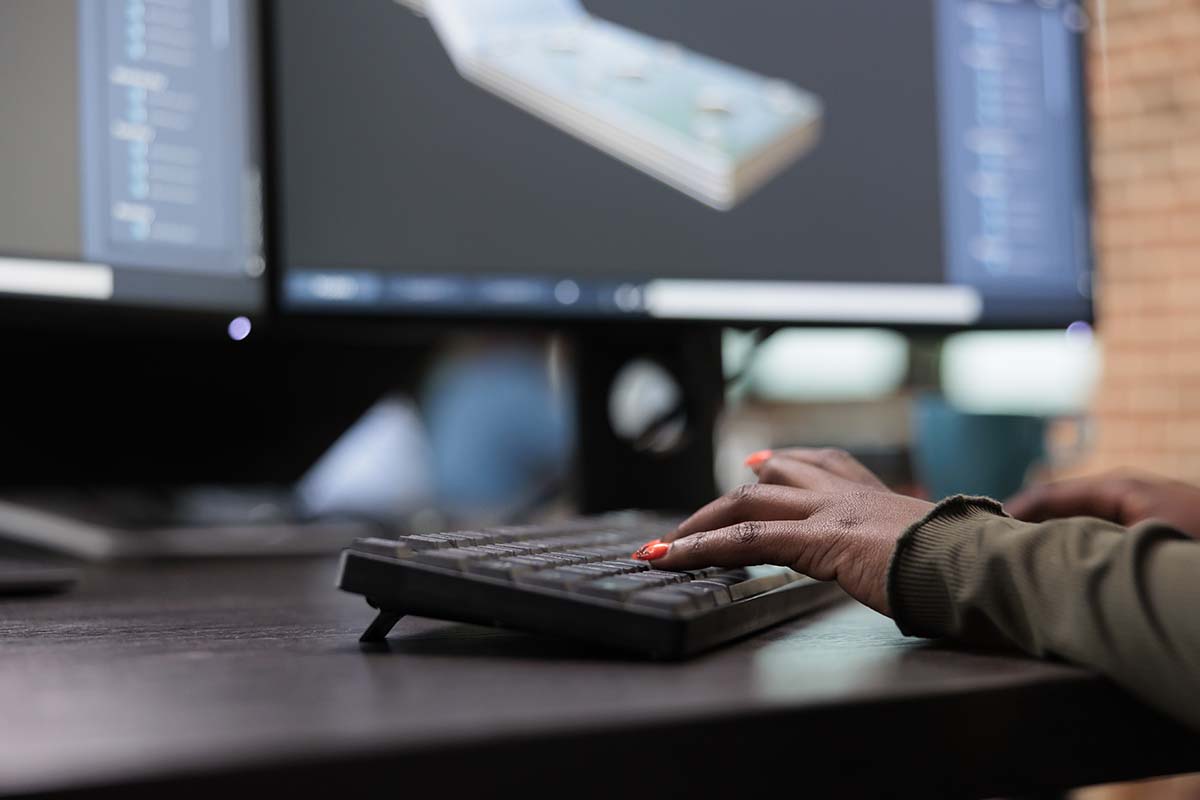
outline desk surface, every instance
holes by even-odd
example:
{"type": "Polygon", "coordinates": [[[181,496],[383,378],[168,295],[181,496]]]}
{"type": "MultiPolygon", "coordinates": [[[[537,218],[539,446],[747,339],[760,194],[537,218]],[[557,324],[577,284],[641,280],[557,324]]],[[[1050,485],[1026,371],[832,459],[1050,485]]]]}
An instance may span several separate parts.
{"type": "Polygon", "coordinates": [[[361,599],[334,591],[334,559],[96,567],[76,592],[56,598],[0,600],[0,708],[0,793],[91,789],[131,796],[171,789],[173,797],[256,785],[275,789],[330,784],[346,789],[404,785],[433,776],[462,790],[561,782],[579,796],[613,791],[612,784],[583,778],[601,765],[628,766],[636,780],[622,794],[796,786],[867,795],[898,784],[944,792],[980,794],[1200,769],[1200,740],[1145,710],[1104,681],[1072,667],[906,639],[884,618],[853,604],[840,605],[683,664],[642,663],[563,641],[415,618],[403,619],[386,646],[365,652],[355,639],[372,615],[361,599]]]}

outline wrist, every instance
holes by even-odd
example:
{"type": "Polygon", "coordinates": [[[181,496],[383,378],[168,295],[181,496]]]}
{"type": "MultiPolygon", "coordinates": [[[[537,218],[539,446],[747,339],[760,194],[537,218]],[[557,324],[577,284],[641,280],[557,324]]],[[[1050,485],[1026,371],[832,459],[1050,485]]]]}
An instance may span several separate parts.
{"type": "Polygon", "coordinates": [[[960,563],[972,559],[983,523],[1005,514],[1000,503],[989,498],[957,495],[942,500],[923,517],[908,528],[896,542],[886,575],[886,595],[891,615],[904,634],[931,637],[943,635],[953,627],[955,611],[952,586],[940,567],[949,557],[960,563]]]}

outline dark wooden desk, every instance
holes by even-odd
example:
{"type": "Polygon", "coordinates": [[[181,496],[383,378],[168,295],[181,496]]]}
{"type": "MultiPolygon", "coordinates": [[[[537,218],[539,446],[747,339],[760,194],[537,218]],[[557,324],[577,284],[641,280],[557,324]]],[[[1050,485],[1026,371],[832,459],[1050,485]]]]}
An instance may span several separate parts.
{"type": "Polygon", "coordinates": [[[685,664],[633,662],[575,644],[427,620],[405,619],[382,650],[362,651],[355,638],[372,615],[361,600],[332,590],[335,564],[330,559],[166,565],[95,569],[77,592],[57,598],[0,601],[1,793],[85,791],[116,796],[196,796],[237,789],[333,793],[441,788],[443,796],[494,796],[503,789],[554,791],[562,796],[667,796],[769,790],[844,797],[908,791],[984,795],[1200,768],[1200,740],[1138,706],[1102,680],[1070,667],[953,648],[901,638],[889,621],[853,604],[837,607],[685,664]]]}

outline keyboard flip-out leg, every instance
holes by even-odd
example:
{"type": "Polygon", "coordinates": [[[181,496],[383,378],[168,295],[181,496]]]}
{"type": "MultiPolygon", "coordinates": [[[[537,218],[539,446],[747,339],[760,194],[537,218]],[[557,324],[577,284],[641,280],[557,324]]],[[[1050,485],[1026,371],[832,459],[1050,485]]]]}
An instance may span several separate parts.
{"type": "Polygon", "coordinates": [[[360,643],[376,643],[383,642],[392,629],[404,615],[404,613],[385,609],[381,609],[359,639],[360,643]]]}

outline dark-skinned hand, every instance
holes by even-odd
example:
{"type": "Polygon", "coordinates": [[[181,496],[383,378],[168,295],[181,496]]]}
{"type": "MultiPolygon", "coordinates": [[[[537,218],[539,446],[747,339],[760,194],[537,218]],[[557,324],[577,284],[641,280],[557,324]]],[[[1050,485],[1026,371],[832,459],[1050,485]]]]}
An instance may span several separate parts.
{"type": "Polygon", "coordinates": [[[658,544],[650,543],[637,554],[658,569],[683,570],[712,566],[735,567],[763,564],[786,566],[817,579],[835,581],[851,596],[881,613],[890,614],[886,590],[886,572],[898,538],[933,509],[932,503],[890,492],[872,473],[843,451],[799,448],[754,454],[746,463],[759,475],[760,483],[744,485],[699,510],[658,544]]]}
{"type": "Polygon", "coordinates": [[[1163,521],[1194,538],[1200,538],[1200,488],[1180,482],[1127,471],[1117,471],[1096,476],[1066,480],[1033,486],[1017,494],[1005,504],[1006,511],[1016,518],[1032,522],[1072,516],[1092,516],[1127,526],[1152,518],[1163,521]]]}

